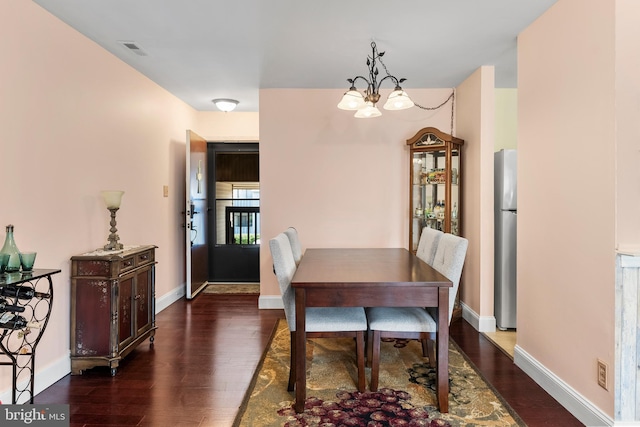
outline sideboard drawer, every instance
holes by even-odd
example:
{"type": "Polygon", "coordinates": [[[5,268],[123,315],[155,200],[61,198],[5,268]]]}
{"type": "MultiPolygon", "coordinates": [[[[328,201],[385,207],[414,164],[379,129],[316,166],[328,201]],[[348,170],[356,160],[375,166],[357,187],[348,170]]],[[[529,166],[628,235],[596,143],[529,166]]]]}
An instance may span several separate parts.
{"type": "Polygon", "coordinates": [[[123,273],[136,267],[135,258],[135,256],[131,256],[124,258],[120,263],[120,272],[123,273]]]}
{"type": "Polygon", "coordinates": [[[146,263],[153,262],[154,260],[154,252],[153,250],[149,250],[136,255],[136,266],[144,265],[146,263]]]}

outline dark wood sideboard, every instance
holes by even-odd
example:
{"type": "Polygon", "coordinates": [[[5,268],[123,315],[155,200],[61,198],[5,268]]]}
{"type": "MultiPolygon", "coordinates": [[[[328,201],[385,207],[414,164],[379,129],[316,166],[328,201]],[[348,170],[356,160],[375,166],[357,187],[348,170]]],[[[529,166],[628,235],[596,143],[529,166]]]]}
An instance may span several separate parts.
{"type": "Polygon", "coordinates": [[[111,375],[115,375],[121,359],[148,338],[153,343],[156,328],[155,321],[155,245],[142,245],[129,247],[115,251],[100,250],[71,257],[71,373],[75,375],[82,374],[83,370],[99,366],[107,366],[111,368],[111,375]]]}

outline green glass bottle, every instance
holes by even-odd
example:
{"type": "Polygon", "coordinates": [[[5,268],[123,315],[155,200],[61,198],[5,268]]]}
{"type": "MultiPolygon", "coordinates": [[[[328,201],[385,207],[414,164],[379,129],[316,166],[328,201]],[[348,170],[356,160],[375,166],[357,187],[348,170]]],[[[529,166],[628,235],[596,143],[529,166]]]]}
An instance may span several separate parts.
{"type": "Polygon", "coordinates": [[[6,226],[6,236],[5,241],[0,253],[9,254],[10,256],[8,264],[6,268],[6,272],[14,272],[19,271],[21,266],[19,252],[14,239],[13,232],[14,226],[10,224],[6,226]]]}

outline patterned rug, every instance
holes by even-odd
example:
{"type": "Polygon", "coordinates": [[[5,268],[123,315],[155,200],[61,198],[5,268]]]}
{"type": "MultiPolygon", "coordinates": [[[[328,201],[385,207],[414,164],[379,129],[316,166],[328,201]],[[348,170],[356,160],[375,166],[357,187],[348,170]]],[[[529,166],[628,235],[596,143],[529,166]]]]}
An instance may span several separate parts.
{"type": "MultiPolygon", "coordinates": [[[[307,396],[304,413],[296,414],[292,407],[295,395],[287,391],[289,360],[289,331],[285,321],[281,320],[276,327],[272,340],[256,372],[234,423],[234,427],[303,426],[337,427],[342,426],[380,427],[389,426],[525,426],[523,422],[483,378],[454,342],[450,342],[449,366],[450,378],[449,414],[442,414],[437,410],[435,388],[435,371],[425,363],[419,342],[382,342],[378,392],[359,393],[356,389],[355,344],[353,339],[309,339],[307,347],[307,396]]],[[[367,368],[367,379],[370,373],[367,368]]]]}
{"type": "Polygon", "coordinates": [[[235,283],[231,284],[227,283],[224,284],[220,283],[210,284],[202,291],[205,294],[256,294],[256,295],[260,293],[260,287],[259,283],[235,283]]]}

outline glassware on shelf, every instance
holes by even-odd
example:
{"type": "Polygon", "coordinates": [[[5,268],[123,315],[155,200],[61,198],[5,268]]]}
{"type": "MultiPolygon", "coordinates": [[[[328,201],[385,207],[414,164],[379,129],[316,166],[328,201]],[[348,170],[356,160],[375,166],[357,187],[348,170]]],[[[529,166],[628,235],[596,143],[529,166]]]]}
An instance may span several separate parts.
{"type": "Polygon", "coordinates": [[[6,226],[6,234],[5,241],[0,253],[7,254],[9,255],[9,259],[6,266],[5,271],[10,273],[19,271],[21,265],[20,260],[19,251],[15,242],[13,232],[15,227],[11,224],[6,226]]]}
{"type": "Polygon", "coordinates": [[[19,252],[19,256],[22,269],[23,272],[31,272],[33,269],[37,253],[35,252],[19,252]]]}
{"type": "Polygon", "coordinates": [[[10,254],[0,253],[0,274],[4,274],[10,258],[10,254]]]}

